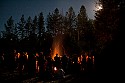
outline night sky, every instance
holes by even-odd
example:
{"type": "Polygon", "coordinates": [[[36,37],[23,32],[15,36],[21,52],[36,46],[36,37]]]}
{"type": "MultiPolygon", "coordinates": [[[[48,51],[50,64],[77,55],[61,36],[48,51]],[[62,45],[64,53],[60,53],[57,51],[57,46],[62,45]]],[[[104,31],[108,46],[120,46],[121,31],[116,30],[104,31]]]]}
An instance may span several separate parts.
{"type": "Polygon", "coordinates": [[[3,31],[4,29],[4,23],[6,23],[9,17],[12,16],[14,20],[14,23],[20,22],[19,21],[23,13],[25,17],[26,20],[28,17],[29,16],[33,17],[31,18],[33,19],[36,14],[38,16],[40,12],[43,12],[44,17],[46,20],[46,17],[50,11],[51,14],[55,9],[56,8],[58,8],[60,11],[61,12],[65,15],[65,12],[67,12],[69,8],[70,7],[72,6],[76,14],[76,16],[79,11],[81,6],[83,5],[85,6],[87,11],[86,11],[89,18],[94,19],[94,15],[95,3],[96,0],[0,0],[0,11],[1,9],[0,14],[0,31],[3,31]]]}

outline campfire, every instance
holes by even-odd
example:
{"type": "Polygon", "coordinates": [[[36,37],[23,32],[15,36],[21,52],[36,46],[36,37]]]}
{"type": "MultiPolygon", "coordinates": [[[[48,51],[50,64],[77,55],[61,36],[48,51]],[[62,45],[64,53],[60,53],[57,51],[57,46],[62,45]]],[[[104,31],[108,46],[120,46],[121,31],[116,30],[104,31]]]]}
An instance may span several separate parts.
{"type": "Polygon", "coordinates": [[[53,41],[52,48],[51,56],[54,61],[54,57],[56,56],[57,53],[59,56],[60,57],[62,57],[63,53],[62,44],[62,36],[59,35],[55,37],[53,41]]]}

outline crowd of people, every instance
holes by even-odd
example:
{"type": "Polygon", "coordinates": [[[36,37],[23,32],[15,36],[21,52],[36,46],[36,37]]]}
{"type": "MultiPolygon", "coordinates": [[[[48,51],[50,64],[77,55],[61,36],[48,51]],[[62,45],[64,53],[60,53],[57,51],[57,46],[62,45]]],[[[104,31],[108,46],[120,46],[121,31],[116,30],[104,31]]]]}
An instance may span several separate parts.
{"type": "MultiPolygon", "coordinates": [[[[61,58],[57,53],[54,58],[53,60],[51,56],[52,55],[47,56],[42,52],[18,52],[15,50],[11,52],[1,53],[0,62],[0,64],[1,68],[5,66],[12,72],[16,70],[17,71],[19,72],[20,76],[24,73],[28,73],[28,76],[38,76],[42,79],[44,80],[47,79],[51,79],[55,77],[56,77],[57,73],[55,72],[61,70],[63,73],[63,75],[61,74],[60,76],[66,75],[67,74],[72,74],[77,73],[83,71],[88,71],[92,70],[94,62],[93,64],[93,61],[92,56],[90,56],[88,57],[87,53],[82,54],[78,57],[77,55],[71,56],[73,57],[66,55],[67,54],[61,56],[61,58]]],[[[59,75],[57,76],[59,77],[59,75]]]]}

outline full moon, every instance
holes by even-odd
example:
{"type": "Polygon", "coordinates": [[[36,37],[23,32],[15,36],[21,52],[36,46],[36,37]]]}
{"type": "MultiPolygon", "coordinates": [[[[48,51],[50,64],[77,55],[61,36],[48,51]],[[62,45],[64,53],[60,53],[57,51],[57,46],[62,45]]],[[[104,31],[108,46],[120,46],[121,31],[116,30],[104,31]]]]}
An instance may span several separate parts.
{"type": "Polygon", "coordinates": [[[96,11],[98,11],[102,9],[102,5],[97,5],[96,7],[96,11]]]}

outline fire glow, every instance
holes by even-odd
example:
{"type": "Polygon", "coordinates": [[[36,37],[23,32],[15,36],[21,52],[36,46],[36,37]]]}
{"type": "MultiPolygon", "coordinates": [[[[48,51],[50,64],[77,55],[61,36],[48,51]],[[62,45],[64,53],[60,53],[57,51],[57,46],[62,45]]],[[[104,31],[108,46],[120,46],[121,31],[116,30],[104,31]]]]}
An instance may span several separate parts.
{"type": "Polygon", "coordinates": [[[62,37],[58,35],[58,36],[55,37],[53,41],[52,48],[51,56],[54,61],[54,57],[56,56],[57,53],[59,57],[61,57],[63,53],[61,52],[63,51],[62,48],[62,37]]]}

